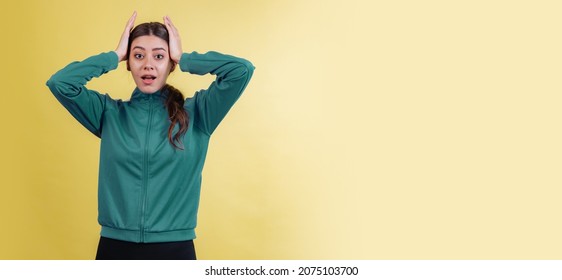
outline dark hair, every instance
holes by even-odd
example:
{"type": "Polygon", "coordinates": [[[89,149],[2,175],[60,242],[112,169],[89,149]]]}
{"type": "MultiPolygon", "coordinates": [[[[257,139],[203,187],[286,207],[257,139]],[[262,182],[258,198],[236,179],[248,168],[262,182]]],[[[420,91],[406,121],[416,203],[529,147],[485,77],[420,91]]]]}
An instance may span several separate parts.
{"type": "MultiPolygon", "coordinates": [[[[183,146],[180,137],[188,131],[189,117],[183,106],[184,104],[184,96],[179,90],[168,84],[166,84],[161,90],[162,94],[167,95],[166,99],[164,103],[167,109],[171,123],[168,129],[168,138],[170,143],[174,148],[183,150],[183,146]],[[176,124],[179,124],[179,131],[173,136],[173,130],[176,124]]],[[[126,59],[129,59],[131,45],[132,41],[136,38],[141,36],[152,35],[156,36],[164,40],[169,44],[169,35],[167,29],[164,24],[157,22],[149,22],[140,24],[133,29],[130,34],[126,59]]],[[[173,71],[175,67],[175,63],[174,64],[171,71],[173,71]]]]}

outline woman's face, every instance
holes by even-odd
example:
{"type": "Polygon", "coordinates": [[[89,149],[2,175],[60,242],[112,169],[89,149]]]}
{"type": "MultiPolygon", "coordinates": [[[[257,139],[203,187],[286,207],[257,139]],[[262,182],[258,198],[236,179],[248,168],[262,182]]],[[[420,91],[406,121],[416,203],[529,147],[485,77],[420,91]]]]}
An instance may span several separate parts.
{"type": "Polygon", "coordinates": [[[154,35],[148,35],[135,38],[131,44],[130,54],[128,58],[128,65],[138,89],[144,93],[151,94],[161,89],[166,83],[167,78],[173,66],[169,56],[168,45],[166,41],[154,35]]]}

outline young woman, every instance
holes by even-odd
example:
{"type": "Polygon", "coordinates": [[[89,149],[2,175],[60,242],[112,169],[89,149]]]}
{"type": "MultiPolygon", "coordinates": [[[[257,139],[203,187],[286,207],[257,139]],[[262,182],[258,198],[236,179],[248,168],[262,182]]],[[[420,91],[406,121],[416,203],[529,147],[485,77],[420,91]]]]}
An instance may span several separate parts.
{"type": "Polygon", "coordinates": [[[213,52],[202,54],[195,52],[183,53],[179,34],[169,17],[164,17],[164,24],[152,22],[140,24],[133,29],[136,11],[128,22],[116,50],[104,53],[70,64],[52,76],[47,83],[53,94],[68,111],[86,128],[101,139],[98,196],[99,222],[102,228],[96,259],[195,259],[194,239],[201,184],[201,176],[210,136],[246,87],[255,68],[248,60],[213,52]],[[117,68],[120,61],[126,61],[136,86],[129,101],[116,100],[84,87],[88,81],[117,68]],[[185,99],[179,91],[166,83],[168,75],[178,66],[184,72],[197,75],[212,74],[217,76],[208,89],[199,91],[191,98],[185,99]]]}

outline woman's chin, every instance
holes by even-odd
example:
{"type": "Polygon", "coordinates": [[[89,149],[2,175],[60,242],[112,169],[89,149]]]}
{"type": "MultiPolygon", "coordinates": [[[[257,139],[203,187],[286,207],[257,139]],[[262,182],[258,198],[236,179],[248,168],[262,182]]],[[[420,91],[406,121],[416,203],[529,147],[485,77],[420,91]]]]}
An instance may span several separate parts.
{"type": "Polygon", "coordinates": [[[148,85],[137,85],[137,88],[142,92],[146,94],[152,94],[158,91],[161,87],[159,87],[152,85],[146,86],[148,85]]]}

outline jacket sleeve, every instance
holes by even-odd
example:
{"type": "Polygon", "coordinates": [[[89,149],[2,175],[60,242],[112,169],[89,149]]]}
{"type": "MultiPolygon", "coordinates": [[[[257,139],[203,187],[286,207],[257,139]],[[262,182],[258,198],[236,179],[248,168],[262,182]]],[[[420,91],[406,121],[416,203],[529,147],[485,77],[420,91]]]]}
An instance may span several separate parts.
{"type": "Polygon", "coordinates": [[[179,65],[182,71],[198,75],[211,74],[216,75],[216,79],[211,84],[208,89],[198,91],[194,96],[196,107],[197,121],[196,125],[210,136],[240,96],[244,90],[252,76],[255,67],[247,60],[240,58],[215,52],[208,52],[204,54],[200,54],[196,52],[182,54],[179,65]]]}
{"type": "Polygon", "coordinates": [[[73,62],[57,72],[46,83],[54,95],[59,101],[84,127],[100,138],[102,123],[102,118],[108,97],[85,87],[86,83],[92,79],[117,68],[118,64],[118,58],[115,52],[108,52],[90,57],[80,62],[73,62]]]}

